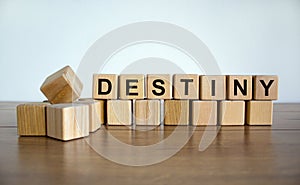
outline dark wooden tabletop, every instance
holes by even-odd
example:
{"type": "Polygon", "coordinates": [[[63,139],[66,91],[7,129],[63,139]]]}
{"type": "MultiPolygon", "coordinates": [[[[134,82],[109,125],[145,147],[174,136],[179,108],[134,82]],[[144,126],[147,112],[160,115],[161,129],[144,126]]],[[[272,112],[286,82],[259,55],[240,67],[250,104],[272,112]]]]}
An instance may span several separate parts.
{"type": "MultiPolygon", "coordinates": [[[[160,163],[148,166],[136,167],[118,164],[106,159],[100,155],[88,144],[92,139],[94,143],[99,143],[98,147],[107,145],[109,141],[97,137],[105,129],[116,138],[125,143],[138,146],[154,144],[167,137],[174,132],[174,127],[157,128],[148,131],[132,130],[122,127],[104,127],[91,135],[87,138],[64,142],[44,137],[18,137],[17,133],[15,113],[15,106],[18,102],[0,102],[0,184],[37,184],[41,185],[52,184],[86,184],[131,184],[170,184],[174,185],[203,184],[300,184],[300,104],[276,104],[274,108],[274,119],[272,127],[264,126],[232,126],[222,127],[217,136],[209,147],[202,152],[197,149],[206,127],[197,127],[190,139],[180,151],[170,158],[160,163]]],[[[116,154],[128,159],[136,158],[137,156],[124,152],[116,154]]],[[[159,150],[168,150],[168,146],[164,146],[166,147],[159,150]]]]}

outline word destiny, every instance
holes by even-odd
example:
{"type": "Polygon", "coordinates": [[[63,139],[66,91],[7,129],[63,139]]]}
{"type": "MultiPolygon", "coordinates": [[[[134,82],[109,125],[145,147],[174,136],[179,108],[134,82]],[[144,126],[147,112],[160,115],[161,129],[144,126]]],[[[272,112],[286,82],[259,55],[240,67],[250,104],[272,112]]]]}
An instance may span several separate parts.
{"type": "Polygon", "coordinates": [[[135,74],[126,74],[122,75],[110,74],[94,74],[93,79],[93,98],[96,99],[176,99],[225,100],[274,100],[278,99],[278,77],[270,75],[208,75],[186,74],[177,74],[173,75],[164,74],[160,75],[154,74],[143,75],[135,74]]]}

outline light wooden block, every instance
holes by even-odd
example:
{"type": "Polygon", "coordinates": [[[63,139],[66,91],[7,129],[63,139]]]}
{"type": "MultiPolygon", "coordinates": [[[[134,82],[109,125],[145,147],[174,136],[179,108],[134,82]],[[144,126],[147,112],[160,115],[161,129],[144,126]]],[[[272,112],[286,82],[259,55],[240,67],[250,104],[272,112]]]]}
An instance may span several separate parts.
{"type": "Polygon", "coordinates": [[[131,125],[132,123],[132,101],[130,100],[108,100],[107,103],[107,124],[110,125],[131,125]]]}
{"type": "Polygon", "coordinates": [[[78,104],[58,104],[52,105],[47,107],[47,135],[50,137],[65,141],[79,138],[84,137],[89,135],[89,109],[88,105],[78,104]]]}
{"type": "Polygon", "coordinates": [[[94,74],[93,77],[93,98],[96,99],[118,99],[118,75],[114,74],[94,74]]]}
{"type": "Polygon", "coordinates": [[[165,100],[164,105],[164,124],[167,125],[188,125],[189,123],[189,111],[190,113],[189,106],[189,100],[165,100]]]}
{"type": "Polygon", "coordinates": [[[18,135],[21,136],[45,136],[46,134],[46,106],[51,104],[47,103],[27,103],[25,104],[21,104],[17,106],[17,117],[18,135]]]}
{"type": "Polygon", "coordinates": [[[219,121],[221,125],[244,125],[245,115],[245,102],[243,101],[221,101],[219,105],[219,121]]]}
{"type": "Polygon", "coordinates": [[[79,99],[78,103],[77,101],[76,103],[88,105],[89,107],[89,132],[94,132],[100,128],[102,123],[103,125],[104,123],[104,119],[105,105],[105,101],[103,100],[85,99],[79,99]]]}
{"type": "Polygon", "coordinates": [[[196,74],[177,74],[173,75],[173,81],[174,87],[173,91],[174,95],[174,99],[199,99],[199,76],[196,74]]]}
{"type": "Polygon", "coordinates": [[[213,75],[209,76],[200,76],[200,99],[203,100],[225,100],[226,98],[226,76],[218,75],[213,75]]]}
{"type": "Polygon", "coordinates": [[[271,101],[249,101],[245,104],[247,105],[246,110],[247,110],[246,115],[246,123],[249,125],[272,125],[273,109],[273,102],[271,101]]]}
{"type": "Polygon", "coordinates": [[[82,82],[80,80],[69,66],[66,66],[58,71],[51,75],[45,80],[40,89],[47,98],[48,99],[50,103],[54,104],[61,103],[68,103],[73,102],[80,97],[80,96],[83,86],[82,82]]]}
{"type": "Polygon", "coordinates": [[[147,98],[150,99],[172,99],[172,76],[167,74],[150,74],[148,75],[147,76],[147,98]]]}
{"type": "Polygon", "coordinates": [[[120,99],[144,99],[145,97],[145,79],[144,75],[141,75],[137,74],[138,75],[133,74],[123,74],[119,76],[119,95],[120,99]]]}
{"type": "Polygon", "coordinates": [[[135,103],[135,121],[136,125],[160,125],[160,101],[158,100],[136,100],[135,103]]]}
{"type": "Polygon", "coordinates": [[[264,75],[260,75],[258,76],[254,76],[253,79],[254,86],[253,95],[253,99],[258,100],[277,100],[278,98],[278,76],[274,76],[268,75],[270,76],[264,75]]]}
{"type": "Polygon", "coordinates": [[[192,124],[195,125],[217,125],[217,101],[193,101],[192,104],[192,124]]]}
{"type": "Polygon", "coordinates": [[[251,100],[252,98],[252,76],[240,75],[229,75],[231,76],[227,76],[227,99],[230,100],[251,100]]]}

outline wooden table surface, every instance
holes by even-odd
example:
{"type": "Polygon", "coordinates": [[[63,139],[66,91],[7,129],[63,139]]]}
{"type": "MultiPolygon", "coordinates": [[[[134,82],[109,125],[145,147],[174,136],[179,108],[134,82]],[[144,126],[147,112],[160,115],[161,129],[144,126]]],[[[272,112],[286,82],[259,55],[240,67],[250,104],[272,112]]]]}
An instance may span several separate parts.
{"type": "MultiPolygon", "coordinates": [[[[17,137],[15,106],[19,102],[0,102],[0,185],[9,184],[37,184],[41,185],[52,184],[123,184],[140,184],[170,184],[174,185],[205,184],[300,184],[300,104],[276,104],[274,108],[274,119],[272,127],[264,126],[232,126],[222,127],[212,144],[203,152],[198,151],[198,146],[204,131],[205,127],[197,127],[189,141],[177,154],[162,162],[154,165],[139,167],[133,167],[117,164],[102,157],[89,146],[86,139],[79,139],[68,142],[64,142],[44,137],[17,137]]],[[[123,142],[136,145],[149,145],[169,136],[175,127],[158,128],[146,132],[142,131],[129,130],[123,127],[109,127],[107,131],[123,142]]],[[[100,130],[90,136],[98,142],[105,145],[107,141],[103,140],[97,141],[97,133],[102,131],[100,130]]],[[[128,159],[136,156],[128,155],[128,159]]],[[[127,155],[125,152],[118,155],[127,155]]]]}

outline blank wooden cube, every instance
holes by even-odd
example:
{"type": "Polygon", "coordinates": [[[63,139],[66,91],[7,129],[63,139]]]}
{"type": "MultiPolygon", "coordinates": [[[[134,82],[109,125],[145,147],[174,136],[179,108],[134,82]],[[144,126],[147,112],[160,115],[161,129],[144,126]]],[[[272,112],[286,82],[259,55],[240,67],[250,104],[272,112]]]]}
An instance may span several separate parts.
{"type": "Polygon", "coordinates": [[[89,109],[88,105],[78,104],[55,104],[57,105],[52,105],[47,107],[47,135],[50,137],[65,141],[66,141],[87,136],[89,135],[89,109]]]}
{"type": "Polygon", "coordinates": [[[244,125],[245,115],[245,102],[243,101],[221,101],[219,107],[219,120],[221,125],[244,125]]]}
{"type": "Polygon", "coordinates": [[[229,75],[231,76],[227,76],[227,99],[230,100],[248,100],[252,99],[252,76],[240,75],[239,76],[235,75],[229,75]]]}
{"type": "Polygon", "coordinates": [[[258,100],[277,100],[278,98],[278,76],[264,75],[260,75],[258,76],[254,76],[253,79],[253,84],[254,82],[253,89],[254,87],[253,94],[253,99],[258,100]]]}
{"type": "Polygon", "coordinates": [[[124,74],[119,76],[119,93],[120,99],[144,99],[145,97],[145,80],[144,75],[124,74]]]}
{"type": "Polygon", "coordinates": [[[150,74],[148,75],[147,76],[147,98],[150,99],[172,99],[172,76],[167,74],[150,74]]]}
{"type": "Polygon", "coordinates": [[[199,99],[199,76],[196,74],[174,74],[173,77],[174,90],[173,91],[174,95],[174,99],[199,99]]]}
{"type": "Polygon", "coordinates": [[[245,104],[247,105],[246,110],[247,110],[246,117],[246,123],[249,125],[272,125],[273,107],[273,102],[271,101],[249,101],[245,104]]]}
{"type": "Polygon", "coordinates": [[[200,99],[203,100],[225,100],[226,98],[226,76],[218,75],[214,76],[212,75],[210,76],[200,76],[200,99]]]}
{"type": "Polygon", "coordinates": [[[108,100],[107,103],[107,124],[110,125],[131,125],[132,123],[132,101],[130,100],[108,100]]]}
{"type": "Polygon", "coordinates": [[[158,100],[136,100],[135,103],[135,121],[136,125],[159,125],[160,123],[160,101],[158,100]]]}
{"type": "Polygon", "coordinates": [[[93,132],[97,130],[101,127],[101,124],[104,124],[104,112],[105,106],[104,108],[105,101],[103,100],[85,99],[79,99],[79,101],[75,103],[84,104],[85,104],[89,106],[89,132],[93,132]]]}
{"type": "Polygon", "coordinates": [[[68,65],[60,70],[51,75],[45,80],[40,89],[47,98],[49,102],[53,104],[62,103],[69,103],[74,101],[79,98],[83,87],[83,85],[79,78],[76,75],[72,69],[68,65]]]}
{"type": "Polygon", "coordinates": [[[96,99],[118,99],[118,75],[114,74],[94,74],[93,77],[93,98],[96,99]]]}
{"type": "Polygon", "coordinates": [[[46,134],[46,106],[51,104],[47,103],[27,103],[25,104],[21,104],[17,106],[17,117],[18,135],[21,136],[45,136],[46,134]]]}
{"type": "Polygon", "coordinates": [[[189,100],[165,100],[164,105],[164,124],[167,125],[188,125],[189,123],[189,100]]]}
{"type": "Polygon", "coordinates": [[[217,101],[193,101],[192,104],[192,124],[195,125],[216,125],[217,123],[217,101]]]}

